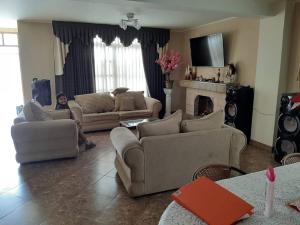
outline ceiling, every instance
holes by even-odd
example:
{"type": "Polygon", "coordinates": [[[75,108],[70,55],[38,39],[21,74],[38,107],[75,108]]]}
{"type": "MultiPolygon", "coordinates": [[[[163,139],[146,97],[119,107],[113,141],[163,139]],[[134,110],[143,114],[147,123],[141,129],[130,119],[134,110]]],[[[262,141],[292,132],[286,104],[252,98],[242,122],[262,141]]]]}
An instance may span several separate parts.
{"type": "Polygon", "coordinates": [[[119,24],[120,20],[126,17],[126,12],[134,12],[137,18],[139,19],[142,26],[151,27],[176,28],[179,29],[193,27],[233,17],[246,17],[267,16],[274,15],[275,12],[272,9],[277,0],[130,0],[132,1],[124,0],[0,0],[0,20],[25,20],[48,21],[54,20],[75,21],[96,23],[115,24],[119,24]]]}

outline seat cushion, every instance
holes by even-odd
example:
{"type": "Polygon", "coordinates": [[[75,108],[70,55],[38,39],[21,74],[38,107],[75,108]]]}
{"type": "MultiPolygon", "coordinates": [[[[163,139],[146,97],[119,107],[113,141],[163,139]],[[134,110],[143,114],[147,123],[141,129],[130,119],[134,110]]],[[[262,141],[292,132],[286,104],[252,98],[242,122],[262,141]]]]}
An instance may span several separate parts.
{"type": "Polygon", "coordinates": [[[137,127],[139,138],[150,136],[157,136],[171,134],[179,133],[180,131],[180,125],[182,118],[182,110],[177,110],[176,112],[164,119],[151,122],[147,122],[139,124],[137,127]]]}
{"type": "Polygon", "coordinates": [[[100,121],[118,121],[119,119],[119,114],[116,112],[106,112],[104,113],[100,113],[84,114],[83,117],[83,122],[86,123],[100,121]]]}
{"type": "Polygon", "coordinates": [[[113,111],[114,107],[114,100],[112,96],[111,97],[109,93],[94,93],[90,94],[80,95],[75,96],[75,100],[82,108],[83,113],[85,114],[96,113],[109,112],[113,111]]]}
{"type": "Polygon", "coordinates": [[[38,102],[34,101],[29,101],[31,102],[27,102],[24,106],[23,111],[26,121],[41,121],[52,120],[51,116],[44,111],[42,107],[38,102]]]}
{"type": "Polygon", "coordinates": [[[224,123],[224,112],[223,110],[219,110],[201,118],[200,119],[184,120],[181,123],[181,128],[182,132],[191,132],[204,130],[208,130],[221,128],[221,127],[224,123]]]}
{"type": "Polygon", "coordinates": [[[137,118],[145,118],[150,117],[152,116],[152,112],[149,110],[136,110],[132,111],[122,111],[118,112],[120,117],[120,120],[123,120],[137,118]]]}

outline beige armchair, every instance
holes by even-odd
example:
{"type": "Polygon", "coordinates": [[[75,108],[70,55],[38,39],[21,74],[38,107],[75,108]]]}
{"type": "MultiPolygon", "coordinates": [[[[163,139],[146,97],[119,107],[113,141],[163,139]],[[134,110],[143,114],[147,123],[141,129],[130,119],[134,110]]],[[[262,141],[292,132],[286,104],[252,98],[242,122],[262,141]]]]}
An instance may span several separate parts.
{"type": "Polygon", "coordinates": [[[191,181],[191,177],[198,167],[211,164],[223,164],[233,166],[239,168],[240,154],[246,145],[246,137],[242,132],[229,126],[223,125],[222,128],[183,133],[179,133],[166,135],[144,137],[139,140],[131,131],[126,128],[117,128],[113,129],[110,135],[113,145],[116,151],[115,165],[119,175],[126,189],[131,196],[139,196],[152,193],[175,189],[191,181]]]}
{"type": "Polygon", "coordinates": [[[27,121],[19,117],[15,119],[14,124],[11,128],[11,133],[16,152],[16,161],[20,163],[24,163],[38,161],[62,158],[76,157],[79,151],[78,144],[78,135],[77,126],[74,120],[70,119],[70,110],[59,110],[57,111],[48,112],[49,114],[54,120],[40,121],[27,121]]]}

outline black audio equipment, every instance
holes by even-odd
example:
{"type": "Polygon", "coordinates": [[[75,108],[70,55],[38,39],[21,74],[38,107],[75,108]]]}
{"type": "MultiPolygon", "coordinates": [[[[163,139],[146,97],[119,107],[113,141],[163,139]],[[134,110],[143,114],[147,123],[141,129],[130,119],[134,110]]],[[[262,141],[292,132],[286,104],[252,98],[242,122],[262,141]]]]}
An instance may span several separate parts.
{"type": "Polygon", "coordinates": [[[281,99],[280,114],[278,120],[278,130],[277,137],[274,150],[274,157],[277,162],[280,162],[282,158],[286,155],[291,153],[300,152],[300,106],[296,107],[295,103],[291,102],[292,97],[297,93],[288,93],[282,95],[281,99]]]}
{"type": "Polygon", "coordinates": [[[32,98],[39,102],[42,106],[47,105],[51,105],[52,103],[51,97],[51,93],[50,80],[46,80],[46,79],[39,80],[36,78],[34,78],[32,82],[31,89],[32,87],[32,98]]]}
{"type": "Polygon", "coordinates": [[[232,126],[242,131],[247,137],[248,144],[249,143],[251,135],[252,115],[253,111],[253,107],[254,91],[252,87],[246,86],[232,86],[227,88],[226,94],[225,117],[225,124],[232,126]]]}

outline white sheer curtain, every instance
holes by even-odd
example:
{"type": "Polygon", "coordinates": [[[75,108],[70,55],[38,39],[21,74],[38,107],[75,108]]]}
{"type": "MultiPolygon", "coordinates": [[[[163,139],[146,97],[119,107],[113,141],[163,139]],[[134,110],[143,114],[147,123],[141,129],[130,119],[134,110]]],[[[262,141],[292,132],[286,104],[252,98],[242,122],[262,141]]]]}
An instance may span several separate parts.
{"type": "Polygon", "coordinates": [[[95,74],[96,92],[107,92],[112,90],[118,87],[126,87],[133,91],[144,91],[145,94],[147,94],[147,88],[142,57],[141,47],[136,38],[133,42],[129,47],[124,47],[118,37],[109,47],[97,36],[94,40],[95,69],[95,74]]]}

